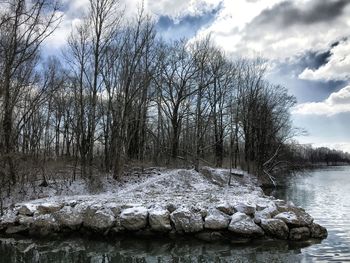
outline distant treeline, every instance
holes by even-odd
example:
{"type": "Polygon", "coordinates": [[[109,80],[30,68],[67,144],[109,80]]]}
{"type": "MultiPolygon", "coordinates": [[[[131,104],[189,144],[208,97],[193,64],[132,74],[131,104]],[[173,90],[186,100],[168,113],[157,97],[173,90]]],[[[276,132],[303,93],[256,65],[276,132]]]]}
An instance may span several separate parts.
{"type": "Polygon", "coordinates": [[[336,165],[350,165],[350,154],[339,150],[330,149],[326,147],[322,147],[314,148],[309,145],[294,145],[290,146],[293,162],[300,165],[305,167],[319,165],[325,165],[329,166],[336,165]]]}
{"type": "MultiPolygon", "coordinates": [[[[9,186],[46,173],[45,168],[50,160],[65,162],[72,173],[72,180],[77,176],[90,178],[99,173],[112,174],[115,179],[119,179],[128,164],[149,165],[193,166],[196,170],[203,164],[207,165],[240,167],[257,174],[262,178],[271,178],[271,173],[278,167],[285,167],[290,153],[289,141],[298,131],[291,126],[290,109],[297,102],[284,87],[271,84],[264,78],[267,65],[263,59],[233,59],[211,43],[210,37],[195,41],[164,41],[157,34],[154,23],[143,11],[142,6],[134,19],[125,19],[116,0],[90,0],[90,7],[84,19],[73,28],[61,56],[44,59],[41,53],[42,44],[54,31],[62,20],[58,5],[52,0],[8,0],[1,2],[0,23],[0,163],[1,185],[9,186]],[[36,174],[31,171],[32,167],[36,167],[36,174]]],[[[312,160],[326,160],[314,150],[308,158],[312,160]]]]}

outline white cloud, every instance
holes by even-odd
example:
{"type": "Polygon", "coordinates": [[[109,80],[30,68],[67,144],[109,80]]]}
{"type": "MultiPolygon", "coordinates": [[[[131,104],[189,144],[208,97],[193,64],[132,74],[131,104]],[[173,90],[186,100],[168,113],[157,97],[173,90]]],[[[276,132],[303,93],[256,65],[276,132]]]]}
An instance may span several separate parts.
{"type": "Polygon", "coordinates": [[[328,49],[330,44],[335,40],[340,39],[350,34],[350,6],[345,7],[343,11],[339,13],[337,17],[331,18],[327,17],[322,20],[314,22],[313,17],[309,18],[303,18],[307,21],[298,21],[298,17],[293,18],[293,11],[298,10],[303,14],[303,10],[311,10],[317,4],[319,0],[299,0],[289,1],[294,9],[290,13],[289,20],[284,19],[285,14],[281,11],[278,15],[272,9],[287,3],[287,1],[281,0],[262,0],[258,1],[238,0],[223,0],[223,8],[212,25],[199,32],[200,36],[211,33],[215,41],[227,51],[232,52],[241,56],[255,56],[258,54],[270,59],[276,59],[281,60],[300,55],[309,50],[318,51],[323,51],[328,49]],[[270,9],[269,16],[266,15],[270,9]],[[291,19],[294,23],[289,23],[291,19]]]}
{"type": "Polygon", "coordinates": [[[194,16],[203,14],[205,12],[213,9],[219,5],[222,1],[214,0],[175,0],[177,1],[171,0],[160,0],[156,1],[154,0],[146,1],[146,5],[145,5],[149,12],[157,16],[160,15],[173,17],[176,20],[186,15],[190,15],[194,16]]]}
{"type": "Polygon", "coordinates": [[[327,81],[332,80],[346,80],[350,78],[350,40],[341,42],[331,50],[331,56],[327,63],[316,70],[312,70],[308,68],[303,71],[298,77],[302,79],[313,80],[323,80],[327,81]]]}
{"type": "Polygon", "coordinates": [[[295,108],[293,111],[294,114],[305,115],[323,115],[330,116],[341,113],[350,112],[350,86],[348,86],[343,88],[337,92],[332,93],[327,99],[321,102],[314,102],[304,103],[297,106],[295,108]]]}

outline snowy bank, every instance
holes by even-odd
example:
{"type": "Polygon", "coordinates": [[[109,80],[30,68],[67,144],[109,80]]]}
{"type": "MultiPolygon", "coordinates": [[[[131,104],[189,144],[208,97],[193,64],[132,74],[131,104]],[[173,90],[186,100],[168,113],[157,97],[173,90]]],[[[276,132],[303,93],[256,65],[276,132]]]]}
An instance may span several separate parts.
{"type": "Polygon", "coordinates": [[[16,204],[7,210],[0,220],[0,233],[11,236],[16,234],[45,236],[71,233],[96,234],[103,236],[113,236],[125,234],[148,235],[191,235],[206,240],[238,239],[242,238],[249,239],[268,237],[279,239],[300,240],[306,240],[312,238],[321,239],[327,237],[327,232],[325,228],[313,222],[313,218],[301,208],[282,200],[277,200],[264,194],[261,188],[257,186],[256,177],[246,174],[240,176],[232,175],[231,185],[228,185],[230,175],[229,170],[219,169],[203,168],[200,173],[190,170],[169,170],[149,177],[141,183],[126,185],[122,190],[96,195],[74,196],[58,196],[16,204]]]}

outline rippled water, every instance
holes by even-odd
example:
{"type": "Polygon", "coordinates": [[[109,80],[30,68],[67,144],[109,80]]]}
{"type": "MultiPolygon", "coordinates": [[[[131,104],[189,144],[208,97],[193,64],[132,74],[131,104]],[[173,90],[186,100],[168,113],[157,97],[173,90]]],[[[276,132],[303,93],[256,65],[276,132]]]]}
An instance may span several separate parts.
{"type": "Polygon", "coordinates": [[[329,167],[331,168],[313,171],[309,173],[292,178],[287,184],[285,189],[282,189],[275,193],[275,196],[281,198],[293,201],[297,205],[299,205],[306,209],[315,219],[319,223],[327,228],[329,234],[327,239],[320,244],[311,246],[307,248],[302,249],[303,258],[305,261],[324,262],[350,262],[350,167],[329,167]]]}
{"type": "Polygon", "coordinates": [[[0,263],[25,262],[139,262],[270,262],[343,262],[350,261],[350,167],[333,167],[329,169],[316,170],[306,175],[292,177],[286,184],[286,187],[274,192],[275,197],[291,200],[296,204],[302,206],[314,217],[316,221],[327,227],[330,236],[320,244],[279,242],[257,242],[246,245],[219,243],[212,244],[193,240],[149,240],[125,238],[111,242],[103,241],[89,240],[78,238],[49,241],[28,239],[0,239],[0,263]]]}

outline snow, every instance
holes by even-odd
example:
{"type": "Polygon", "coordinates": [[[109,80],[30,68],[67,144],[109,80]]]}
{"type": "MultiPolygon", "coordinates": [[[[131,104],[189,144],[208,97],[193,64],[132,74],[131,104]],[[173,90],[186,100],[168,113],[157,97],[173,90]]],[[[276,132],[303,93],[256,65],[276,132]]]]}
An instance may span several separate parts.
{"type": "Polygon", "coordinates": [[[245,204],[268,203],[272,202],[272,198],[264,195],[260,187],[257,186],[257,182],[255,177],[238,170],[233,172],[243,174],[243,176],[231,175],[231,186],[227,185],[231,172],[227,169],[220,169],[206,168],[208,172],[199,173],[194,170],[177,169],[167,170],[163,170],[159,173],[151,175],[139,176],[136,178],[131,176],[129,180],[126,180],[122,183],[110,179],[106,179],[102,183],[105,192],[97,194],[92,194],[87,191],[87,187],[85,181],[72,182],[72,187],[66,189],[59,194],[52,192],[48,197],[23,203],[34,207],[43,204],[51,206],[58,203],[71,206],[78,204],[83,207],[90,206],[105,207],[118,206],[123,206],[123,208],[143,207],[148,208],[153,207],[155,204],[161,208],[167,207],[170,203],[177,207],[185,205],[189,207],[205,208],[209,205],[215,207],[228,203],[232,206],[241,203],[245,204]]]}

